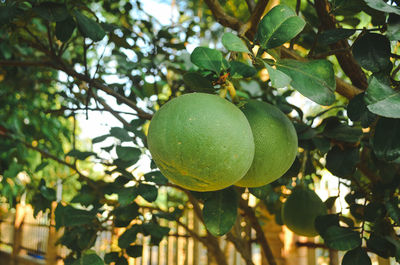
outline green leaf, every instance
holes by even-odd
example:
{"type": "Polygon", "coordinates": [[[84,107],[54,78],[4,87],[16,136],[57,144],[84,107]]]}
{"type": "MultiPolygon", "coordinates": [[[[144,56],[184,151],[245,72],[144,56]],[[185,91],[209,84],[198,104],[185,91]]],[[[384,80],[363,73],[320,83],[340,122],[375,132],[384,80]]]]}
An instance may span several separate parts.
{"type": "Polygon", "coordinates": [[[292,79],[291,85],[294,89],[298,90],[301,94],[319,104],[324,105],[331,105],[335,100],[334,92],[336,87],[335,77],[332,64],[326,60],[317,60],[305,62],[296,61],[296,60],[285,59],[280,61],[276,64],[278,70],[282,71],[292,79]]]}
{"type": "Polygon", "coordinates": [[[18,174],[20,172],[23,170],[23,166],[19,164],[14,161],[13,161],[9,167],[4,171],[3,176],[5,178],[15,178],[18,174]]]}
{"type": "Polygon", "coordinates": [[[357,95],[352,99],[351,99],[347,107],[347,112],[348,116],[353,122],[360,121],[363,128],[367,128],[368,127],[375,121],[376,117],[377,116],[369,111],[365,102],[364,97],[365,93],[362,93],[357,95]]]}
{"type": "Polygon", "coordinates": [[[384,36],[380,34],[372,33],[367,33],[354,42],[352,50],[354,57],[359,64],[364,68],[368,70],[373,72],[390,71],[391,67],[390,57],[391,55],[390,41],[384,36]]]}
{"type": "Polygon", "coordinates": [[[0,6],[0,27],[10,22],[17,16],[18,12],[16,5],[12,4],[5,6],[0,6]]]}
{"type": "Polygon", "coordinates": [[[387,211],[388,214],[396,224],[400,224],[400,214],[399,203],[398,198],[394,198],[390,201],[385,202],[385,207],[387,211]]]}
{"type": "Polygon", "coordinates": [[[132,227],[128,229],[119,237],[118,242],[118,246],[122,248],[126,248],[130,246],[130,244],[131,244],[136,241],[137,235],[140,232],[142,232],[142,227],[136,224],[132,226],[132,227]]]}
{"type": "Polygon", "coordinates": [[[332,197],[328,197],[324,202],[325,205],[328,210],[333,208],[338,197],[339,196],[330,196],[332,197]]]}
{"type": "Polygon", "coordinates": [[[69,15],[67,8],[64,4],[62,4],[51,2],[44,2],[33,8],[34,12],[36,13],[42,18],[49,21],[54,22],[65,20],[69,15]]]}
{"type": "Polygon", "coordinates": [[[321,45],[327,45],[336,43],[341,40],[346,39],[351,36],[357,31],[353,29],[336,28],[338,29],[335,29],[324,31],[319,35],[318,36],[318,43],[321,45]]]}
{"type": "Polygon", "coordinates": [[[158,245],[164,236],[168,235],[170,228],[161,226],[158,224],[154,222],[147,222],[149,223],[144,223],[143,226],[144,234],[147,235],[151,235],[151,243],[157,245],[158,245]]]}
{"type": "Polygon", "coordinates": [[[383,1],[381,0],[364,0],[365,3],[370,7],[376,10],[381,11],[387,13],[394,13],[400,15],[400,8],[399,8],[396,6],[389,5],[383,1]]]}
{"type": "Polygon", "coordinates": [[[76,19],[78,26],[79,31],[80,31],[83,36],[91,39],[94,41],[99,41],[103,39],[106,33],[105,32],[99,23],[87,17],[78,11],[74,11],[74,15],[76,19]]]}
{"type": "Polygon", "coordinates": [[[56,199],[56,191],[54,189],[50,188],[47,187],[44,179],[41,179],[39,186],[39,190],[43,197],[48,200],[51,201],[55,201],[56,199]]]}
{"type": "Polygon", "coordinates": [[[151,202],[155,201],[157,198],[158,194],[158,190],[156,186],[147,184],[140,183],[137,190],[139,195],[143,197],[146,201],[151,202]]]}
{"type": "Polygon", "coordinates": [[[119,202],[121,206],[125,206],[129,204],[136,198],[138,194],[137,189],[136,187],[130,187],[126,188],[123,188],[118,191],[118,202],[119,202]]]}
{"type": "Polygon", "coordinates": [[[108,264],[112,262],[114,262],[118,260],[119,258],[119,252],[109,252],[111,253],[106,253],[104,257],[104,262],[108,264]]]}
{"type": "Polygon", "coordinates": [[[346,253],[344,256],[341,264],[344,265],[372,265],[371,260],[368,255],[366,251],[360,247],[358,247],[354,249],[347,252],[346,253]]]}
{"type": "Polygon", "coordinates": [[[284,88],[289,86],[292,81],[292,79],[287,75],[281,71],[275,69],[268,64],[269,63],[264,62],[264,65],[268,72],[271,82],[272,87],[277,88],[284,88]]]}
{"type": "Polygon", "coordinates": [[[74,265],[104,265],[104,263],[102,259],[92,250],[87,250],[83,252],[81,257],[79,257],[81,258],[72,264],[74,265]]]}
{"type": "Polygon", "coordinates": [[[248,188],[250,193],[256,197],[261,200],[266,200],[271,192],[273,192],[273,189],[271,185],[269,184],[263,186],[255,188],[248,188]]]}
{"type": "Polygon", "coordinates": [[[142,153],[140,149],[133,147],[117,146],[116,149],[117,157],[123,161],[138,161],[142,153]]]}
{"type": "Polygon", "coordinates": [[[222,65],[222,60],[223,58],[221,52],[218,51],[214,49],[212,49],[205,47],[198,47],[193,50],[193,51],[190,57],[192,63],[199,67],[203,69],[210,70],[218,74],[220,74],[221,69],[222,65]]]}
{"type": "Polygon", "coordinates": [[[354,231],[347,227],[329,226],[323,235],[323,239],[324,239],[327,246],[332,249],[344,251],[353,249],[360,246],[362,241],[361,240],[360,235],[358,232],[354,231]]]}
{"type": "Polygon", "coordinates": [[[145,181],[150,182],[152,182],[159,185],[164,185],[168,183],[168,179],[159,171],[154,171],[152,172],[146,173],[144,176],[145,181]]]}
{"type": "Polygon", "coordinates": [[[81,151],[74,149],[72,150],[65,155],[68,156],[74,157],[80,160],[84,160],[89,157],[93,155],[96,156],[96,153],[93,152],[81,151]]]}
{"type": "Polygon", "coordinates": [[[88,206],[98,201],[97,197],[93,194],[88,192],[84,192],[81,190],[71,201],[71,203],[80,203],[81,205],[88,206]]]}
{"type": "Polygon", "coordinates": [[[129,135],[128,131],[122,128],[116,127],[112,127],[110,130],[110,134],[123,142],[127,141],[131,141],[134,139],[129,135]]]}
{"type": "Polygon", "coordinates": [[[40,171],[46,167],[48,164],[49,166],[49,162],[45,161],[46,162],[43,162],[36,167],[35,169],[35,173],[39,172],[40,171]]]}
{"type": "Polygon", "coordinates": [[[297,16],[295,12],[290,8],[284,5],[277,5],[268,12],[263,18],[259,24],[255,38],[255,42],[259,43],[262,49],[269,49],[277,47],[292,39],[300,33],[303,29],[305,25],[305,21],[301,18],[297,16]]]}
{"type": "Polygon", "coordinates": [[[237,52],[241,52],[250,53],[246,45],[244,42],[242,42],[244,41],[234,34],[227,32],[229,33],[224,33],[224,35],[222,37],[222,43],[227,50],[237,52]]]}
{"type": "Polygon", "coordinates": [[[241,62],[237,61],[231,61],[230,64],[231,65],[230,70],[230,74],[231,78],[246,78],[254,76],[257,72],[257,70],[253,67],[241,62]]]}
{"type": "Polygon", "coordinates": [[[386,35],[390,41],[393,41],[400,40],[400,23],[396,22],[398,23],[389,23],[387,28],[386,35]]]}
{"type": "Polygon", "coordinates": [[[338,215],[334,214],[328,214],[326,215],[320,215],[316,217],[314,225],[316,229],[321,236],[325,236],[324,235],[326,231],[329,227],[334,226],[339,227],[339,219],[338,215]]]}
{"type": "Polygon", "coordinates": [[[359,150],[356,148],[350,148],[342,150],[339,146],[335,146],[327,153],[326,160],[326,167],[332,174],[336,176],[345,178],[350,176],[354,173],[356,169],[356,165],[360,159],[359,156],[359,150]]]}
{"type": "Polygon", "coordinates": [[[76,27],[76,23],[75,22],[71,16],[69,16],[64,20],[60,21],[56,23],[55,32],[56,38],[63,42],[67,42],[71,37],[76,27]]]}
{"type": "Polygon", "coordinates": [[[378,115],[389,118],[400,118],[400,90],[395,91],[389,86],[379,81],[376,77],[372,77],[369,83],[369,85],[365,93],[365,101],[367,105],[368,110],[378,115]]]}
{"type": "Polygon", "coordinates": [[[110,134],[106,134],[106,135],[99,136],[92,139],[92,144],[94,144],[102,142],[107,139],[107,138],[111,136],[110,134]]]}
{"type": "Polygon", "coordinates": [[[115,222],[116,227],[123,227],[129,225],[133,219],[137,217],[139,214],[138,209],[139,211],[139,206],[134,202],[132,202],[132,203],[126,206],[121,206],[115,209],[114,209],[113,213],[116,219],[115,222]]]}
{"type": "Polygon", "coordinates": [[[143,252],[143,246],[141,245],[134,245],[132,246],[128,246],[130,247],[126,248],[126,252],[129,256],[134,258],[141,257],[143,252]]]}
{"type": "Polygon", "coordinates": [[[198,92],[207,92],[212,93],[214,90],[214,88],[211,82],[211,81],[199,74],[190,72],[189,73],[185,73],[183,76],[183,80],[186,85],[192,90],[198,92]]]}
{"type": "Polygon", "coordinates": [[[237,197],[238,196],[233,188],[229,188],[215,192],[205,201],[203,211],[203,217],[205,225],[208,231],[215,236],[221,236],[225,234],[230,231],[236,221],[237,215],[238,200],[237,197]]]}
{"type": "Polygon", "coordinates": [[[331,117],[324,120],[326,121],[326,125],[324,129],[323,134],[327,138],[345,142],[354,143],[360,141],[362,134],[362,129],[357,127],[352,127],[344,123],[340,122],[337,118],[333,117],[331,117]]]}
{"type": "Polygon", "coordinates": [[[378,121],[375,129],[375,133],[373,139],[373,149],[376,156],[380,159],[389,161],[393,161],[400,157],[400,119],[390,119],[381,117],[378,121]]]}
{"type": "Polygon", "coordinates": [[[384,237],[376,233],[372,233],[367,241],[367,247],[373,252],[384,258],[388,258],[394,256],[396,252],[396,246],[384,237]]]}
{"type": "Polygon", "coordinates": [[[62,215],[63,219],[62,223],[66,226],[79,226],[83,225],[90,224],[96,219],[95,214],[96,213],[84,210],[76,209],[70,206],[67,206],[64,210],[62,215]]]}
{"type": "Polygon", "coordinates": [[[161,212],[155,213],[152,215],[171,221],[179,220],[178,219],[181,215],[182,217],[183,212],[184,211],[178,208],[176,208],[171,212],[161,212]]]}

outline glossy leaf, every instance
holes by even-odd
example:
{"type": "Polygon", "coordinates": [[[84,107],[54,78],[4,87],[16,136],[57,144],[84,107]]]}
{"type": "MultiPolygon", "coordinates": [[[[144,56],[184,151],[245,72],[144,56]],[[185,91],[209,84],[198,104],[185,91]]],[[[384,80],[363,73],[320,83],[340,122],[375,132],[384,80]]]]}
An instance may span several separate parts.
{"type": "Polygon", "coordinates": [[[106,134],[106,135],[99,136],[92,139],[92,144],[94,144],[102,142],[107,139],[107,138],[111,136],[110,134],[106,134]]]}
{"type": "Polygon", "coordinates": [[[168,179],[159,171],[154,171],[152,172],[146,173],[144,176],[145,181],[150,182],[152,182],[159,185],[164,185],[168,183],[168,179]]]}
{"type": "Polygon", "coordinates": [[[367,105],[368,110],[378,115],[389,118],[400,118],[400,90],[394,90],[389,86],[380,81],[377,78],[373,77],[372,78],[365,94],[365,101],[367,105]]]}
{"type": "Polygon", "coordinates": [[[354,29],[350,29],[338,28],[336,29],[328,30],[324,31],[319,35],[318,36],[318,43],[321,45],[327,45],[336,43],[341,40],[345,39],[353,35],[356,31],[354,29]]]}
{"type": "Polygon", "coordinates": [[[335,146],[327,153],[326,160],[326,167],[332,174],[336,176],[345,178],[351,176],[355,171],[356,165],[360,159],[359,156],[359,150],[356,148],[350,148],[342,150],[339,146],[335,146]]]}
{"type": "Polygon", "coordinates": [[[205,201],[203,211],[203,217],[205,225],[208,231],[215,236],[221,236],[225,234],[230,231],[236,221],[237,215],[237,209],[238,205],[237,196],[238,196],[233,188],[229,188],[215,192],[205,201]]]}
{"type": "Polygon", "coordinates": [[[124,161],[138,161],[142,153],[140,149],[134,147],[118,146],[116,147],[116,151],[118,158],[124,161]]]}
{"type": "Polygon", "coordinates": [[[75,17],[77,22],[79,31],[80,31],[83,36],[91,39],[94,41],[99,41],[103,39],[106,33],[105,32],[99,23],[94,20],[90,18],[89,18],[78,11],[75,11],[74,14],[75,17]]]}
{"type": "Polygon", "coordinates": [[[297,16],[293,9],[287,6],[283,5],[277,5],[268,12],[263,18],[259,24],[255,38],[255,41],[260,44],[263,49],[269,49],[277,47],[292,39],[298,35],[303,29],[305,25],[305,21],[301,18],[297,16]]]}
{"type": "Polygon", "coordinates": [[[328,228],[332,226],[336,226],[339,227],[339,219],[338,215],[334,214],[329,214],[325,215],[321,215],[316,217],[315,222],[314,224],[316,229],[321,236],[324,236],[325,233],[328,228]]]}
{"type": "Polygon", "coordinates": [[[125,231],[118,239],[118,246],[122,248],[126,248],[130,246],[132,243],[136,241],[137,235],[138,233],[142,232],[142,228],[138,225],[135,224],[130,228],[125,231]]]}
{"type": "Polygon", "coordinates": [[[62,21],[66,19],[69,15],[67,8],[64,4],[62,4],[51,2],[44,2],[33,8],[34,12],[36,13],[42,18],[49,21],[54,22],[62,21]]]}
{"type": "Polygon", "coordinates": [[[87,250],[83,252],[81,257],[77,261],[72,264],[74,265],[104,265],[104,263],[102,259],[92,250],[87,250]]]}
{"type": "Polygon", "coordinates": [[[323,135],[327,138],[345,142],[354,143],[360,141],[362,134],[362,129],[357,127],[353,127],[341,122],[336,118],[335,117],[331,117],[326,119],[326,125],[323,131],[323,135]]]}
{"type": "Polygon", "coordinates": [[[396,251],[396,246],[393,244],[383,236],[380,235],[376,233],[372,233],[367,241],[367,247],[373,252],[384,258],[388,258],[395,255],[396,251]]]}
{"type": "Polygon", "coordinates": [[[317,103],[323,105],[331,105],[335,100],[334,92],[336,87],[335,77],[332,65],[328,60],[317,60],[305,62],[296,61],[296,60],[285,59],[277,62],[277,69],[283,72],[292,79],[291,86],[305,96],[317,103]]]}
{"type": "Polygon", "coordinates": [[[387,13],[394,13],[400,15],[400,8],[396,7],[398,6],[393,6],[388,4],[383,1],[379,0],[364,0],[365,3],[370,7],[376,10],[378,10],[387,13]]]}
{"type": "Polygon", "coordinates": [[[400,119],[396,119],[380,118],[377,124],[375,129],[375,133],[373,139],[373,149],[375,154],[379,159],[383,159],[389,161],[395,160],[400,157],[400,119]]]}
{"type": "Polygon", "coordinates": [[[342,263],[342,265],[372,265],[371,260],[368,255],[366,251],[360,247],[356,248],[347,252],[346,253],[343,258],[342,263]]]}
{"type": "Polygon", "coordinates": [[[128,131],[122,128],[116,127],[112,127],[110,131],[110,134],[115,137],[124,142],[128,141],[132,141],[134,139],[129,135],[128,131]]]}
{"type": "Polygon", "coordinates": [[[139,195],[143,197],[146,201],[151,202],[155,201],[157,198],[158,194],[158,190],[156,186],[147,184],[140,183],[137,190],[139,195]]]}
{"type": "Polygon", "coordinates": [[[130,245],[127,249],[126,247],[126,252],[129,256],[134,258],[141,257],[142,255],[143,250],[143,246],[141,245],[135,245],[131,246],[130,245]]]}
{"type": "Polygon", "coordinates": [[[198,92],[205,92],[212,93],[214,90],[214,88],[211,81],[208,79],[199,74],[191,72],[190,72],[183,75],[183,80],[186,85],[192,90],[198,92]]]}
{"type": "Polygon", "coordinates": [[[230,63],[231,67],[230,68],[230,72],[231,78],[246,78],[254,76],[257,72],[257,70],[253,67],[241,62],[237,61],[231,61],[230,63]]]}
{"type": "Polygon", "coordinates": [[[289,86],[292,80],[290,77],[281,71],[273,68],[273,67],[268,64],[264,62],[264,65],[268,72],[271,82],[272,87],[277,88],[284,88],[289,86]]]}
{"type": "Polygon", "coordinates": [[[361,245],[361,241],[360,234],[357,232],[350,229],[350,228],[334,226],[329,226],[331,227],[328,227],[323,236],[324,241],[325,239],[325,244],[330,248],[343,251],[350,250],[360,246],[361,245]]]}
{"type": "Polygon", "coordinates": [[[218,74],[220,73],[222,65],[222,57],[223,59],[221,52],[217,51],[217,50],[205,47],[198,47],[193,50],[193,51],[190,57],[192,63],[199,67],[200,68],[212,71],[218,74]]]}
{"type": "Polygon", "coordinates": [[[227,50],[237,52],[243,52],[248,53],[250,52],[245,44],[242,39],[241,39],[236,35],[232,33],[228,32],[229,33],[224,33],[224,35],[222,37],[222,43],[227,50]]]}
{"type": "Polygon", "coordinates": [[[390,57],[391,53],[390,43],[388,39],[384,36],[380,34],[372,33],[366,33],[355,42],[352,49],[354,57],[359,64],[364,68],[370,71],[375,72],[386,71],[390,71],[391,67],[390,57]]]}
{"type": "Polygon", "coordinates": [[[92,152],[82,151],[76,150],[72,150],[65,155],[68,156],[74,157],[80,160],[84,160],[89,157],[92,156],[96,156],[96,153],[92,152]]]}
{"type": "Polygon", "coordinates": [[[261,200],[266,200],[268,196],[271,192],[273,192],[272,186],[269,184],[263,186],[254,188],[248,188],[250,193],[254,195],[256,197],[261,200]]]}
{"type": "Polygon", "coordinates": [[[64,20],[60,21],[56,23],[55,32],[56,38],[63,42],[67,42],[71,37],[76,27],[76,23],[75,22],[71,16],[69,16],[64,20]]]}
{"type": "Polygon", "coordinates": [[[118,202],[119,202],[121,206],[125,206],[131,203],[137,197],[138,193],[137,188],[135,187],[126,187],[128,188],[123,188],[118,191],[118,202]]]}
{"type": "Polygon", "coordinates": [[[360,121],[363,128],[366,128],[370,126],[372,122],[376,120],[376,115],[369,111],[365,102],[364,97],[365,93],[362,93],[357,95],[352,99],[351,99],[347,107],[347,112],[348,116],[352,121],[357,122],[355,121],[360,121]]]}

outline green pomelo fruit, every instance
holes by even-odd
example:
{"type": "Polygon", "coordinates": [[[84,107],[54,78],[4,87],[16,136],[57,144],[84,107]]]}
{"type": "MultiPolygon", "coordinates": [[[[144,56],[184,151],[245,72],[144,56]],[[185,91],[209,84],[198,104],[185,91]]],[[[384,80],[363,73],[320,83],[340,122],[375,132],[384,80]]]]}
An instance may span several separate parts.
{"type": "Polygon", "coordinates": [[[247,100],[242,108],[242,110],[249,122],[252,130],[255,144],[255,153],[253,162],[249,170],[243,178],[238,181],[235,185],[243,187],[258,187],[268,184],[282,176],[291,166],[297,154],[298,144],[297,135],[294,127],[288,117],[276,107],[267,103],[255,100],[247,100]]]}
{"type": "Polygon", "coordinates": [[[323,202],[315,192],[302,185],[295,187],[290,195],[285,202],[282,207],[282,219],[284,224],[291,230],[297,234],[302,236],[313,237],[319,234],[318,233],[314,224],[317,216],[327,214],[327,208],[323,202]]]}
{"type": "Polygon", "coordinates": [[[160,170],[170,181],[189,190],[200,191],[210,191],[222,189],[234,184],[248,171],[254,156],[254,141],[250,126],[244,114],[233,104],[215,95],[200,93],[193,93],[180,96],[163,105],[156,113],[150,123],[148,134],[148,146],[153,159],[160,170]]]}

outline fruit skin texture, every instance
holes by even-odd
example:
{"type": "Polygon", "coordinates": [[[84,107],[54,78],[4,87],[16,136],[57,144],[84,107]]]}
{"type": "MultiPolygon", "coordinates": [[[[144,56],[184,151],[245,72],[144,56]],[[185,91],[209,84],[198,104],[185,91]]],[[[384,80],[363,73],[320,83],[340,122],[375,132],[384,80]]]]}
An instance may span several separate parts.
{"type": "Polygon", "coordinates": [[[281,214],[283,222],[288,228],[297,234],[302,236],[313,237],[319,235],[314,225],[315,220],[317,216],[327,214],[327,208],[323,202],[315,192],[302,185],[298,185],[293,189],[291,194],[283,205],[281,214]]]}
{"type": "Polygon", "coordinates": [[[180,96],[163,105],[155,114],[150,124],[147,138],[149,150],[156,164],[164,175],[172,182],[187,189],[197,191],[211,191],[223,189],[233,184],[245,175],[251,165],[254,155],[254,141],[250,126],[244,114],[234,105],[226,100],[214,95],[202,93],[193,93],[180,96]]]}
{"type": "Polygon", "coordinates": [[[242,108],[241,108],[249,122],[252,130],[255,143],[255,153],[252,165],[244,177],[234,185],[244,187],[257,187],[265,185],[272,182],[282,176],[291,166],[297,154],[298,144],[297,135],[294,127],[288,117],[276,107],[267,103],[255,100],[247,100],[242,108]]]}

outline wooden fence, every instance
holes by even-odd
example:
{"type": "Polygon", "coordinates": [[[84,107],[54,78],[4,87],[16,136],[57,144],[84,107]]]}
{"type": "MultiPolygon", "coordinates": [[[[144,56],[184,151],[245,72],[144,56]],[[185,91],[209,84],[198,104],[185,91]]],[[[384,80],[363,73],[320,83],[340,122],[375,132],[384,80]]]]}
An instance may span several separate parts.
{"type": "MultiPolygon", "coordinates": [[[[28,205],[18,205],[15,211],[8,213],[0,219],[0,265],[63,265],[62,258],[69,254],[66,248],[55,247],[56,240],[59,235],[55,230],[53,218],[47,214],[39,214],[37,218],[33,218],[33,209],[28,205]]],[[[129,265],[201,265],[214,264],[207,250],[200,242],[189,236],[184,228],[176,223],[165,221],[162,225],[171,227],[170,235],[162,241],[159,246],[149,246],[148,238],[138,235],[137,243],[143,245],[143,255],[139,258],[129,260],[129,265]]],[[[276,225],[272,217],[265,212],[265,217],[262,221],[265,234],[279,265],[338,265],[343,253],[333,252],[319,247],[320,245],[312,239],[298,237],[283,227],[276,225]]],[[[117,239],[119,234],[123,233],[124,229],[110,229],[99,234],[93,250],[102,255],[117,248],[117,239]]],[[[260,247],[255,243],[252,232],[243,220],[239,220],[241,233],[249,235],[248,248],[252,255],[252,260],[255,265],[265,265],[269,264],[262,257],[260,247]]],[[[228,265],[242,265],[246,264],[231,242],[222,237],[218,242],[225,255],[228,265]]],[[[196,218],[193,211],[186,210],[180,221],[200,235],[206,234],[204,228],[196,218]]],[[[375,265],[389,265],[390,261],[371,256],[375,265]]]]}

